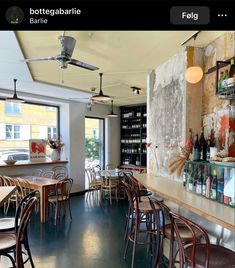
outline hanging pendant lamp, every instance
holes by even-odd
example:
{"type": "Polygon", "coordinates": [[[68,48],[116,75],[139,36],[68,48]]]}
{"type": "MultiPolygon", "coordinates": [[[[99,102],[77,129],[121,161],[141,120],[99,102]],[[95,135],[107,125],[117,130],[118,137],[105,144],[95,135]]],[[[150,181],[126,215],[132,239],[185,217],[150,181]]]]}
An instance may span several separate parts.
{"type": "Polygon", "coordinates": [[[116,117],[114,118],[118,117],[118,114],[114,113],[113,108],[113,100],[111,100],[111,104],[112,102],[111,107],[111,112],[108,114],[106,115],[109,117],[114,117],[112,118],[116,117]]]}
{"type": "Polygon", "coordinates": [[[110,96],[103,94],[102,87],[102,77],[103,73],[99,73],[100,77],[100,89],[99,94],[95,95],[91,97],[92,100],[98,102],[106,102],[111,100],[110,96]]]}
{"type": "Polygon", "coordinates": [[[18,97],[16,91],[16,85],[17,79],[13,79],[14,83],[14,93],[12,98],[6,98],[6,101],[16,103],[22,103],[25,101],[23,99],[19,98],[18,97]]]}

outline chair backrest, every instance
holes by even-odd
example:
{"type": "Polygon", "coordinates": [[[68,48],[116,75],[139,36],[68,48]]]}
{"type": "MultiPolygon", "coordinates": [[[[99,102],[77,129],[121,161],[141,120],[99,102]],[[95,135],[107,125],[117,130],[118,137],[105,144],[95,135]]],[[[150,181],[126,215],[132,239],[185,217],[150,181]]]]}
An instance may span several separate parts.
{"type": "Polygon", "coordinates": [[[68,178],[66,177],[68,176],[64,173],[58,173],[56,174],[55,174],[53,178],[59,181],[60,180],[68,178]]]}
{"type": "Polygon", "coordinates": [[[69,199],[70,194],[73,182],[73,179],[71,178],[64,178],[66,179],[59,180],[56,185],[55,188],[55,194],[58,202],[59,200],[61,201],[69,199]]]}
{"type": "Polygon", "coordinates": [[[115,165],[110,163],[111,164],[107,164],[106,166],[106,170],[113,170],[117,167],[115,165]]]}
{"type": "Polygon", "coordinates": [[[53,170],[56,177],[57,174],[64,174],[66,178],[68,175],[68,170],[66,166],[56,166],[52,168],[52,172],[53,170]]]}
{"type": "Polygon", "coordinates": [[[27,238],[27,227],[30,219],[35,207],[37,200],[38,191],[33,191],[25,197],[21,201],[16,213],[15,222],[15,229],[17,237],[16,244],[16,267],[19,268],[23,268],[24,266],[22,256],[22,244],[27,238]]]}
{"type": "Polygon", "coordinates": [[[180,229],[182,229],[182,227],[190,233],[191,233],[192,238],[191,243],[192,246],[187,249],[190,249],[190,255],[186,255],[189,257],[190,261],[190,267],[195,267],[195,255],[197,251],[200,247],[200,243],[198,237],[200,237],[201,242],[203,239],[205,244],[203,248],[203,250],[204,254],[199,255],[203,258],[203,255],[204,255],[204,260],[200,259],[200,261],[203,261],[203,265],[202,267],[208,268],[209,266],[209,261],[210,245],[209,238],[205,230],[197,224],[190,220],[178,214],[171,212],[170,211],[171,225],[172,223],[171,244],[171,248],[173,248],[174,239],[176,239],[178,245],[179,251],[179,255],[180,267],[184,268],[187,263],[185,251],[188,246],[187,244],[185,247],[185,242],[184,237],[181,237],[180,233],[181,235],[180,229]]]}
{"type": "Polygon", "coordinates": [[[135,189],[132,189],[132,186],[126,182],[124,181],[122,181],[121,184],[123,185],[126,192],[129,204],[130,209],[133,211],[136,209],[138,212],[139,208],[139,200],[137,192],[136,193],[135,189]]]}
{"type": "Polygon", "coordinates": [[[40,176],[43,172],[43,170],[41,169],[34,169],[32,173],[33,176],[40,176]]]}
{"type": "Polygon", "coordinates": [[[101,179],[101,187],[104,188],[111,188],[114,183],[112,183],[112,180],[110,172],[106,170],[102,170],[98,172],[101,179]]]}
{"type": "Polygon", "coordinates": [[[54,171],[46,171],[44,172],[39,176],[41,176],[47,178],[54,179],[55,174],[54,171]]]}

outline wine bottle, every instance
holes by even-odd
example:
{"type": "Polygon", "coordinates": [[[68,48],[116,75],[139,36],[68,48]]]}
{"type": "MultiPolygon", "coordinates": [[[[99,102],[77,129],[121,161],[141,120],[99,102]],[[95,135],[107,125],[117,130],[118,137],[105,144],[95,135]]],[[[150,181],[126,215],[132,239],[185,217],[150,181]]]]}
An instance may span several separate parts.
{"type": "Polygon", "coordinates": [[[198,168],[196,165],[194,169],[193,184],[193,188],[192,190],[195,194],[196,192],[198,181],[198,168]]]}
{"type": "Polygon", "coordinates": [[[211,176],[209,171],[208,170],[206,181],[206,189],[205,196],[208,198],[210,198],[211,184],[211,176]]]}
{"type": "Polygon", "coordinates": [[[202,195],[205,196],[206,196],[207,181],[208,173],[209,173],[208,169],[209,171],[209,167],[210,166],[206,165],[204,167],[203,179],[202,188],[202,195]]]}
{"type": "Polygon", "coordinates": [[[198,169],[198,176],[196,188],[196,194],[201,195],[202,195],[202,191],[203,179],[203,173],[202,168],[204,168],[200,166],[198,169]]]}
{"type": "Polygon", "coordinates": [[[224,203],[224,168],[220,168],[218,177],[217,186],[217,201],[221,203],[224,203]]]}
{"type": "Polygon", "coordinates": [[[210,140],[207,140],[207,144],[206,157],[206,161],[208,161],[209,163],[210,159],[210,146],[211,148],[210,144],[210,140]]]}
{"type": "Polygon", "coordinates": [[[214,169],[212,175],[211,189],[211,193],[210,198],[214,200],[218,199],[217,198],[217,173],[216,169],[214,169]]]}
{"type": "Polygon", "coordinates": [[[200,160],[202,161],[206,161],[207,157],[207,145],[206,141],[204,137],[204,128],[201,129],[200,139],[199,137],[200,153],[200,160]]]}
{"type": "Polygon", "coordinates": [[[193,189],[193,183],[194,169],[192,165],[190,163],[189,166],[189,172],[187,184],[187,189],[188,191],[192,191],[193,189]]]}
{"type": "Polygon", "coordinates": [[[193,160],[195,161],[199,161],[200,157],[199,156],[200,151],[200,147],[198,139],[198,134],[196,134],[196,137],[193,149],[193,160]]]}

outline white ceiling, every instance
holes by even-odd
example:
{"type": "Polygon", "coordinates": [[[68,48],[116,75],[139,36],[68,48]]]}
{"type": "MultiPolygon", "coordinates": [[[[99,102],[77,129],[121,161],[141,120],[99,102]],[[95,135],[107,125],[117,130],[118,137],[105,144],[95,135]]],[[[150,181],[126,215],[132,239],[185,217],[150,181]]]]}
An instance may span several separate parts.
{"type": "MultiPolygon", "coordinates": [[[[86,97],[89,95],[80,92],[85,92],[90,93],[93,86],[98,94],[99,86],[99,72],[103,72],[103,92],[114,97],[114,104],[119,105],[135,104],[146,102],[146,87],[147,75],[154,69],[176,53],[182,48],[181,43],[190,37],[196,31],[66,31],[65,35],[74,37],[77,41],[72,57],[96,66],[100,68],[98,71],[90,71],[70,65],[65,70],[61,70],[56,61],[44,61],[28,63],[20,62],[20,59],[27,58],[54,56],[60,54],[60,44],[58,40],[58,36],[63,35],[63,31],[18,31],[16,34],[18,45],[13,32],[0,32],[4,41],[0,43],[0,53],[1,59],[0,66],[1,70],[0,77],[0,87],[8,89],[11,89],[13,85],[12,78],[18,78],[23,84],[19,90],[25,91],[30,90],[35,94],[39,94],[49,96],[55,96],[62,98],[86,97]],[[131,91],[130,86],[136,86],[142,88],[141,95],[136,95],[131,91]],[[48,87],[44,83],[55,86],[48,87]]],[[[186,45],[192,45],[204,47],[224,32],[208,32],[204,31],[199,33],[196,41],[190,42],[186,45]]]]}

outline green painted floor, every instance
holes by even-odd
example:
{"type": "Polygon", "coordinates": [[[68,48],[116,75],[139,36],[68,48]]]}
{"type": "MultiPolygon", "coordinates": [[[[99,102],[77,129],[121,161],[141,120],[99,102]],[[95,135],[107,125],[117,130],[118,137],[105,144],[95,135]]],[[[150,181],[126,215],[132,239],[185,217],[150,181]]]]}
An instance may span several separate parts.
{"type": "MultiPolygon", "coordinates": [[[[122,200],[117,203],[114,201],[111,207],[107,201],[104,201],[101,206],[93,202],[91,198],[86,199],[84,195],[74,196],[71,199],[73,220],[71,222],[68,217],[64,220],[60,220],[56,227],[51,218],[47,224],[40,224],[38,214],[33,216],[29,226],[29,240],[34,262],[36,268],[68,268],[72,267],[85,268],[125,268],[130,267],[131,257],[131,246],[128,253],[127,260],[123,260],[124,244],[123,238],[125,219],[125,212],[127,208],[127,202],[122,200]]],[[[147,256],[145,246],[140,245],[137,249],[135,266],[136,268],[151,267],[151,257],[147,256]]],[[[0,263],[0,267],[8,267],[3,260],[0,263]]],[[[164,265],[160,267],[168,267],[164,265]]],[[[27,268],[31,266],[26,265],[27,268]]]]}

